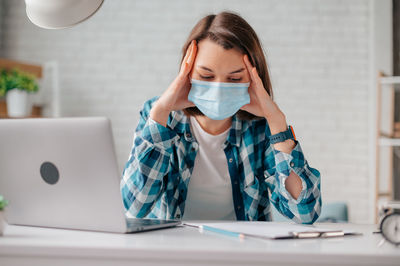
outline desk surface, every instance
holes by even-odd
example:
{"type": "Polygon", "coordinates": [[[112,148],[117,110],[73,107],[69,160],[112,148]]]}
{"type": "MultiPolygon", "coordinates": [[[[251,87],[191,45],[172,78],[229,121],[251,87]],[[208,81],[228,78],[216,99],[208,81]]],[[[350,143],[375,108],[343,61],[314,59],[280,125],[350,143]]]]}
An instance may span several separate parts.
{"type": "Polygon", "coordinates": [[[364,234],[360,236],[352,236],[328,239],[284,240],[240,239],[208,232],[201,233],[195,228],[181,226],[174,228],[131,234],[118,234],[22,226],[8,225],[5,230],[4,236],[0,238],[0,265],[22,265],[28,264],[53,265],[57,260],[57,265],[65,265],[75,263],[82,265],[104,265],[108,264],[119,265],[187,265],[191,264],[224,265],[337,265],[400,265],[400,248],[383,241],[381,234],[373,234],[377,226],[371,225],[339,224],[324,224],[323,228],[330,228],[354,230],[364,234]]]}

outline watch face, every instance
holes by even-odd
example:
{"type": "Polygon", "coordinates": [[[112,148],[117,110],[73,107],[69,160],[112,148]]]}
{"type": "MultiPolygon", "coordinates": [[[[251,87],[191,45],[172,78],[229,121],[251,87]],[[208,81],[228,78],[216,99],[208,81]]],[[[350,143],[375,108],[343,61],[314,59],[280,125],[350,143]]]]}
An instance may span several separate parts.
{"type": "Polygon", "coordinates": [[[381,226],[381,230],[384,237],[390,242],[396,244],[400,244],[400,214],[396,213],[394,213],[385,217],[382,221],[381,226]]]}

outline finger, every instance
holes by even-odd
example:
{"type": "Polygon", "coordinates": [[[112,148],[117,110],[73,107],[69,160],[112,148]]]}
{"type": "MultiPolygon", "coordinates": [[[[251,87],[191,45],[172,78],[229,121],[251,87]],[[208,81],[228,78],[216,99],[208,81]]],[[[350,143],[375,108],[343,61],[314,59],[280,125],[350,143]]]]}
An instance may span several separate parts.
{"type": "Polygon", "coordinates": [[[190,52],[191,51],[193,44],[193,40],[188,47],[186,51],[185,56],[183,62],[187,62],[188,56],[189,58],[190,52]]]}
{"type": "Polygon", "coordinates": [[[251,70],[253,67],[250,62],[246,53],[244,56],[244,62],[247,70],[250,76],[250,78],[252,78],[252,74],[251,70]]]}
{"type": "Polygon", "coordinates": [[[191,42],[190,49],[188,52],[188,55],[187,59],[182,63],[184,63],[183,68],[183,74],[186,75],[190,72],[191,66],[191,62],[193,58],[193,54],[195,49],[195,40],[194,40],[191,42]]]}
{"type": "Polygon", "coordinates": [[[258,74],[255,67],[253,67],[248,59],[247,54],[246,57],[246,66],[248,69],[251,80],[256,83],[257,81],[258,74]],[[255,69],[255,74],[254,72],[255,69]]]}
{"type": "Polygon", "coordinates": [[[197,49],[197,45],[198,44],[194,43],[193,50],[193,52],[191,60],[188,65],[188,74],[193,70],[194,64],[197,54],[198,48],[197,49]]]}
{"type": "Polygon", "coordinates": [[[185,66],[187,63],[187,61],[190,55],[190,51],[191,51],[193,44],[193,40],[188,47],[186,51],[186,53],[184,59],[182,61],[181,67],[181,71],[184,70],[185,66]]]}
{"type": "Polygon", "coordinates": [[[252,70],[253,79],[257,85],[262,85],[262,81],[258,74],[257,70],[254,66],[252,70]]]}
{"type": "Polygon", "coordinates": [[[262,81],[258,74],[256,67],[253,67],[250,62],[247,55],[245,55],[244,58],[245,63],[246,67],[247,68],[251,79],[257,86],[262,85],[262,81]]]}
{"type": "Polygon", "coordinates": [[[193,40],[192,47],[189,57],[187,61],[190,66],[192,66],[197,52],[197,45],[195,40],[193,40]]]}
{"type": "Polygon", "coordinates": [[[193,45],[192,45],[190,53],[185,65],[184,72],[184,74],[185,76],[189,74],[191,70],[194,63],[197,51],[197,46],[195,41],[193,41],[193,45]]]}

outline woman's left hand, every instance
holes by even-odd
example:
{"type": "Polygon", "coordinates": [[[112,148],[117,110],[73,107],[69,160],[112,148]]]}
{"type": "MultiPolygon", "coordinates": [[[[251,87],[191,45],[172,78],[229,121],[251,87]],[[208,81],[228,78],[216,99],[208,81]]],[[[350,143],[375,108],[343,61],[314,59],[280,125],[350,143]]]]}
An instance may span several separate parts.
{"type": "Polygon", "coordinates": [[[250,103],[245,105],[240,109],[248,112],[260,117],[265,117],[268,121],[273,118],[283,117],[283,114],[277,105],[272,99],[264,87],[261,79],[258,74],[256,67],[253,67],[250,62],[247,55],[244,55],[243,58],[245,65],[250,77],[249,96],[250,94],[250,103]]]}

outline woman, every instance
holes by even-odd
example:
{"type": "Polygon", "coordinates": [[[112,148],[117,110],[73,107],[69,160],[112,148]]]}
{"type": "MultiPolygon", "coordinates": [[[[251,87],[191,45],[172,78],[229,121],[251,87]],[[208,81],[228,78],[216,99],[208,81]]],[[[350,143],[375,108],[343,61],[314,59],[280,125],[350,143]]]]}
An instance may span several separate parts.
{"type": "Polygon", "coordinates": [[[305,159],[299,143],[295,138],[293,128],[287,126],[285,115],[272,100],[272,89],[265,57],[257,35],[248,23],[237,14],[223,12],[216,15],[209,15],[200,20],[191,32],[184,46],[179,74],[162,95],[146,102],[140,113],[140,121],[135,132],[132,151],[124,170],[121,182],[121,191],[127,217],[171,219],[246,220],[271,220],[271,202],[284,216],[298,223],[313,223],[319,216],[321,207],[320,186],[320,173],[309,166],[305,159]]]}

